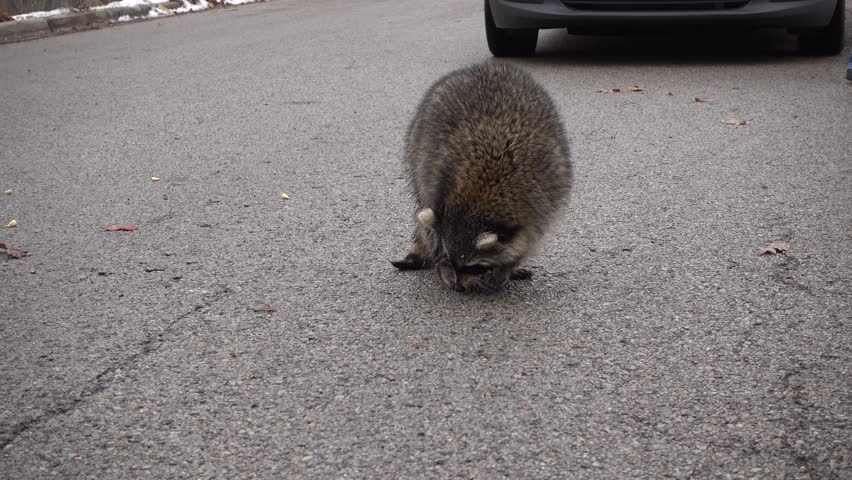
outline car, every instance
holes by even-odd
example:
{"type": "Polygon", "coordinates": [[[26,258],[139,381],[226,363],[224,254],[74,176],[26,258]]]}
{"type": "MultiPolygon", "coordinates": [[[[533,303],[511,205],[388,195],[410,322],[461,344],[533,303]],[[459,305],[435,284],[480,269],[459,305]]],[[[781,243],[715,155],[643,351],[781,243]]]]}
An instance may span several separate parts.
{"type": "Polygon", "coordinates": [[[721,29],[734,28],[784,28],[798,35],[799,49],[806,53],[830,55],[839,53],[844,46],[845,0],[484,0],[486,38],[491,53],[496,57],[529,56],[534,54],[540,29],[566,28],[573,33],[593,33],[597,31],[630,31],[637,29],[716,27],[721,29]]]}

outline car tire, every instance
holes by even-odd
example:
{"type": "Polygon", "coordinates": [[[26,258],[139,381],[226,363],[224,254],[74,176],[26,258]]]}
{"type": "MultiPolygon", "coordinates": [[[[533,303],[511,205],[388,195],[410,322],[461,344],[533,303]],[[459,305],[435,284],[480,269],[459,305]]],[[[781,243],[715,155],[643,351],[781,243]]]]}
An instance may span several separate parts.
{"type": "Polygon", "coordinates": [[[485,0],[484,7],[486,37],[489,49],[495,57],[517,57],[530,56],[534,54],[536,47],[538,35],[538,29],[501,29],[496,26],[490,9],[489,0],[485,0]]]}
{"type": "Polygon", "coordinates": [[[820,55],[833,55],[838,53],[842,50],[844,41],[845,11],[845,0],[837,0],[834,12],[830,22],[826,27],[805,30],[799,33],[798,40],[799,50],[805,53],[820,55]]]}

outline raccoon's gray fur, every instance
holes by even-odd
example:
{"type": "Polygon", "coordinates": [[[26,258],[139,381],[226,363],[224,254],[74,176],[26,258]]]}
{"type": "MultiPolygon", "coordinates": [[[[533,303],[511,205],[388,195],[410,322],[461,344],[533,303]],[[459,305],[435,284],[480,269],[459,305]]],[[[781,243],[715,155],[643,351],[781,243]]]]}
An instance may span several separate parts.
{"type": "Polygon", "coordinates": [[[440,79],[427,91],[407,131],[405,142],[405,164],[416,203],[416,223],[413,246],[406,258],[391,263],[401,270],[437,267],[443,282],[452,289],[463,291],[478,285],[492,291],[504,287],[510,279],[530,278],[530,272],[520,267],[521,262],[529,256],[569,194],[571,183],[571,170],[566,139],[556,109],[547,93],[526,72],[510,64],[485,63],[452,72],[440,79]]]}

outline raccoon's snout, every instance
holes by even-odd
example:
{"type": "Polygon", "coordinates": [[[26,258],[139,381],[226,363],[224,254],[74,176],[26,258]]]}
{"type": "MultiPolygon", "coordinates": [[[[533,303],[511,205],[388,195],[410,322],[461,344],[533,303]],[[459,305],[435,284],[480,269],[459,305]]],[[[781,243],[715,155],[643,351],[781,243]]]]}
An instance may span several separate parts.
{"type": "Polygon", "coordinates": [[[446,257],[437,264],[438,274],[445,286],[457,292],[466,292],[472,290],[487,292],[496,292],[502,290],[508,284],[511,268],[495,267],[488,267],[481,265],[470,265],[457,267],[446,257]]]}
{"type": "Polygon", "coordinates": [[[496,268],[479,278],[478,285],[490,292],[497,292],[502,290],[507,286],[509,282],[511,269],[496,268]]]}
{"type": "Polygon", "coordinates": [[[464,292],[479,283],[479,276],[463,272],[456,268],[451,261],[445,258],[438,263],[437,268],[442,282],[449,288],[457,292],[464,292]]]}

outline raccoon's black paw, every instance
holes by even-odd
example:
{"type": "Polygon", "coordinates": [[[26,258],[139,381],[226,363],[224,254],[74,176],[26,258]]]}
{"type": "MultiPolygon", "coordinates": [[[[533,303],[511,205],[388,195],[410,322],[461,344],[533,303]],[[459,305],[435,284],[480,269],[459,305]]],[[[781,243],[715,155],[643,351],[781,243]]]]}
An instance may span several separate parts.
{"type": "Polygon", "coordinates": [[[428,268],[430,267],[429,262],[428,262],[417,256],[412,254],[408,254],[404,259],[390,262],[395,267],[400,270],[416,270],[428,268]]]}
{"type": "Polygon", "coordinates": [[[530,280],[533,275],[531,270],[527,268],[523,267],[520,267],[513,269],[510,278],[512,280],[530,280]]]}

